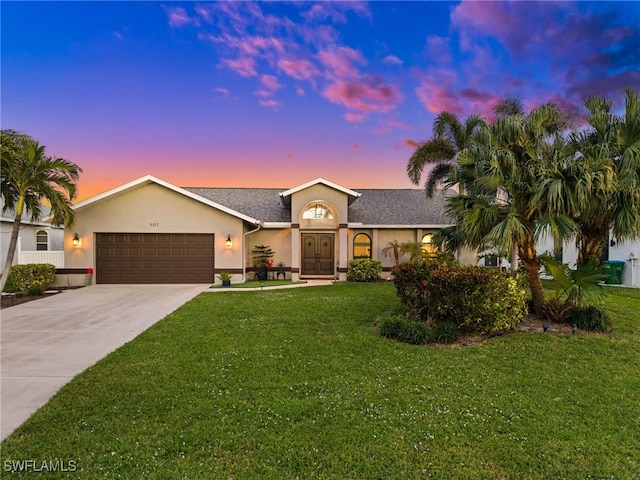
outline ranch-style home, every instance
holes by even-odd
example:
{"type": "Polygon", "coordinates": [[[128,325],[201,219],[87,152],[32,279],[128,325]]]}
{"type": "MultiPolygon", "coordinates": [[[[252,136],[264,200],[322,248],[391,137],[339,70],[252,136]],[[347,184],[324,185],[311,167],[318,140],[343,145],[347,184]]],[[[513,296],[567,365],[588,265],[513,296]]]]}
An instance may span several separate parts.
{"type": "MultiPolygon", "coordinates": [[[[384,277],[389,275],[395,259],[382,254],[388,242],[422,242],[426,251],[434,250],[433,233],[450,224],[443,214],[443,195],[428,199],[422,189],[351,189],[320,178],[286,189],[264,188],[181,188],[152,176],[146,176],[74,205],[76,224],[65,232],[65,268],[70,270],[92,268],[92,283],[221,283],[217,276],[222,272],[231,272],[233,284],[255,277],[252,251],[259,245],[268,245],[274,253],[270,276],[295,280],[321,278],[346,280],[348,261],[359,256],[382,260],[384,277]]],[[[475,254],[461,261],[476,263],[475,254]]]]}
{"type": "MultiPolygon", "coordinates": [[[[81,202],[75,205],[76,223],[64,235],[64,270],[58,270],[58,284],[65,285],[90,282],[103,284],[170,283],[220,283],[219,274],[226,271],[232,275],[232,284],[256,278],[253,252],[258,245],[267,245],[274,253],[268,278],[305,279],[320,278],[346,280],[348,263],[352,258],[365,257],[381,260],[383,267],[383,278],[388,278],[394,262],[393,256],[384,256],[383,249],[391,242],[420,242],[427,253],[436,252],[432,234],[451,224],[444,214],[445,192],[428,199],[422,189],[351,189],[321,178],[290,188],[181,188],[155,177],[148,175],[81,202]]],[[[608,259],[626,264],[621,284],[640,285],[639,239],[625,244],[612,242],[606,254],[608,259]]],[[[574,263],[578,253],[568,241],[562,252],[564,262],[574,263]]],[[[478,264],[477,251],[463,251],[458,259],[465,264],[478,264]]],[[[538,252],[553,251],[553,241],[542,239],[538,244],[538,252]]],[[[481,264],[491,266],[494,259],[483,258],[481,264]]]]}

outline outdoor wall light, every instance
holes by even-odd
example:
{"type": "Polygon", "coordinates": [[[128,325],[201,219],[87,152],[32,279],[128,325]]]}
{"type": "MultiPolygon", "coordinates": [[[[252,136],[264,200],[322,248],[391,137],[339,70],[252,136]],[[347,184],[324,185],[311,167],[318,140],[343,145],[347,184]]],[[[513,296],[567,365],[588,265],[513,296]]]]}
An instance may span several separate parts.
{"type": "Polygon", "coordinates": [[[232,240],[230,236],[231,235],[228,235],[226,240],[225,243],[226,248],[231,248],[232,244],[232,240]]]}
{"type": "Polygon", "coordinates": [[[80,239],[77,233],[75,233],[75,234],[72,241],[74,247],[78,247],[80,244],[80,239]]]}

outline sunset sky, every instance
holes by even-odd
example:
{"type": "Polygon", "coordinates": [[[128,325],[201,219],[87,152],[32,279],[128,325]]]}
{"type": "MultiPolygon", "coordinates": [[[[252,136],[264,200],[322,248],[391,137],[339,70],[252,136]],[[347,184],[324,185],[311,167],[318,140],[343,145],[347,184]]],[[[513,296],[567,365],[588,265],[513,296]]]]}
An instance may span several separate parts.
{"type": "Polygon", "coordinates": [[[23,131],[47,146],[48,154],[66,158],[81,166],[80,200],[150,173],[177,186],[252,186],[289,188],[320,176],[350,188],[412,188],[405,174],[406,163],[417,143],[429,137],[434,116],[444,109],[464,117],[475,112],[490,119],[493,105],[504,97],[518,97],[527,109],[551,100],[574,114],[588,95],[601,94],[620,104],[624,88],[640,88],[640,2],[298,2],[49,2],[1,1],[1,128],[23,131]]]}

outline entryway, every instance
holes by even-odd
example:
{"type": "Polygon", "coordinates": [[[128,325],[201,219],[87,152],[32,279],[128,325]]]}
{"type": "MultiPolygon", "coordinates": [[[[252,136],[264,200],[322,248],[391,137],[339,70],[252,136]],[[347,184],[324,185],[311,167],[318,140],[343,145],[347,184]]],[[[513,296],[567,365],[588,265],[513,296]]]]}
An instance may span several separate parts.
{"type": "Polygon", "coordinates": [[[322,276],[335,274],[334,265],[334,257],[335,233],[305,233],[301,235],[302,245],[302,264],[301,275],[306,276],[311,276],[315,275],[322,276]]]}

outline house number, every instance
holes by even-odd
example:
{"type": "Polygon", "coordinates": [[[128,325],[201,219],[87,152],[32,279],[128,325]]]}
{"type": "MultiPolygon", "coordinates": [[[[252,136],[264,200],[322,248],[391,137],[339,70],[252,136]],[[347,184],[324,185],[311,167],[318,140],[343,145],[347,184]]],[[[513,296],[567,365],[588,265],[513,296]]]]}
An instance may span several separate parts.
{"type": "Polygon", "coordinates": [[[150,225],[152,227],[157,227],[159,226],[159,222],[151,222],[150,225]]]}

